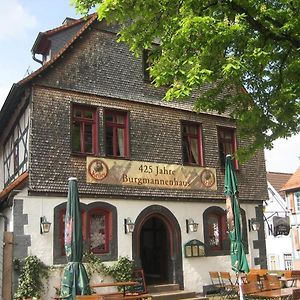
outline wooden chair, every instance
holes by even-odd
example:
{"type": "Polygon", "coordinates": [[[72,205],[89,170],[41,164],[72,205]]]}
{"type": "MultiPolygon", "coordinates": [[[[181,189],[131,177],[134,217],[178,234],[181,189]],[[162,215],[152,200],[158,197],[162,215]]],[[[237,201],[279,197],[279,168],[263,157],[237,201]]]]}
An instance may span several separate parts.
{"type": "Polygon", "coordinates": [[[262,289],[264,290],[268,290],[281,289],[282,287],[281,281],[275,276],[267,274],[267,275],[264,276],[264,280],[262,282],[262,289]]]}
{"type": "Polygon", "coordinates": [[[246,278],[246,283],[252,283],[250,282],[259,283],[260,281],[260,276],[257,274],[250,273],[246,275],[245,280],[246,278]]]}
{"type": "Polygon", "coordinates": [[[244,283],[241,285],[241,289],[244,297],[247,299],[251,299],[255,298],[255,293],[260,292],[260,289],[257,283],[255,282],[251,282],[249,283],[244,283]]]}
{"type": "Polygon", "coordinates": [[[222,293],[224,289],[221,282],[219,274],[219,272],[211,271],[210,270],[209,274],[213,288],[213,294],[222,294],[222,293]]]}
{"type": "Polygon", "coordinates": [[[294,289],[292,293],[292,300],[299,300],[300,298],[300,289],[294,289]]]}
{"type": "Polygon", "coordinates": [[[238,293],[238,286],[235,281],[235,283],[233,283],[231,276],[229,272],[219,272],[220,279],[223,290],[222,295],[223,293],[224,298],[230,297],[228,298],[235,297],[238,293]]]}

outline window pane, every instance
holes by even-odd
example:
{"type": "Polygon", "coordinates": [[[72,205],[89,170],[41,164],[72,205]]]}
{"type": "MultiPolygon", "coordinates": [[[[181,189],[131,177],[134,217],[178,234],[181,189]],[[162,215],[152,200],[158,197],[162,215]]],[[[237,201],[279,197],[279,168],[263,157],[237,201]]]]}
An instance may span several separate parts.
{"type": "Polygon", "coordinates": [[[80,146],[80,124],[75,123],[74,125],[73,123],[72,134],[72,150],[78,152],[80,152],[81,151],[80,146]]]}
{"type": "Polygon", "coordinates": [[[84,141],[85,147],[84,152],[88,152],[91,153],[93,149],[92,129],[92,125],[88,124],[85,124],[84,131],[84,141]]]}
{"type": "Polygon", "coordinates": [[[220,248],[221,246],[220,241],[219,220],[218,216],[209,216],[208,223],[209,244],[209,246],[212,248],[220,248]]]}
{"type": "Polygon", "coordinates": [[[74,116],[77,117],[81,117],[82,113],[81,109],[74,109],[74,116]]]}
{"type": "Polygon", "coordinates": [[[93,253],[102,252],[106,250],[106,217],[105,215],[98,212],[99,213],[95,213],[90,216],[90,249],[93,253]]]}
{"type": "Polygon", "coordinates": [[[112,114],[108,112],[105,114],[105,121],[112,122],[113,122],[113,114],[112,114]]]}
{"type": "Polygon", "coordinates": [[[111,127],[106,127],[106,154],[109,155],[113,155],[113,128],[111,127]]]}
{"type": "Polygon", "coordinates": [[[118,128],[117,131],[117,144],[116,155],[119,156],[123,157],[125,156],[124,153],[124,129],[122,128],[118,128]]]}
{"type": "Polygon", "coordinates": [[[125,117],[122,115],[116,115],[116,120],[117,124],[125,124],[125,117]]]}
{"type": "Polygon", "coordinates": [[[84,117],[86,118],[93,119],[93,111],[91,111],[85,110],[84,113],[84,117]]]}

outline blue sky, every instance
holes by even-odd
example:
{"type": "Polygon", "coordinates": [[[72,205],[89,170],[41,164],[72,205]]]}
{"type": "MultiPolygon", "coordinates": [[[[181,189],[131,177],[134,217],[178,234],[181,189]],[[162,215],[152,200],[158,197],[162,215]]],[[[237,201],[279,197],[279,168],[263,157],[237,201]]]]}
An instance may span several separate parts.
{"type": "MultiPolygon", "coordinates": [[[[13,83],[17,82],[25,77],[27,70],[32,71],[36,70],[40,65],[33,61],[31,55],[31,48],[39,32],[42,32],[60,26],[66,17],[80,18],[76,13],[75,8],[71,6],[69,0],[0,0],[1,5],[0,16],[0,106],[1,108],[13,83]]],[[[289,172],[293,173],[300,165],[300,134],[287,140],[279,140],[275,142],[273,150],[269,151],[265,151],[267,170],[278,172],[289,172]]]]}

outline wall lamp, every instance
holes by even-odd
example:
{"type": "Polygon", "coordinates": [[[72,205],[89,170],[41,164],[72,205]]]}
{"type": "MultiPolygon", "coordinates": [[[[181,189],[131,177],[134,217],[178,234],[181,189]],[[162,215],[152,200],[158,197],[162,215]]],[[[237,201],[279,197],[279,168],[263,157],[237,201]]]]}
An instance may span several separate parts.
{"type": "Polygon", "coordinates": [[[261,223],[260,225],[260,223],[256,218],[252,218],[248,220],[249,232],[252,231],[259,231],[261,223]]]}
{"type": "Polygon", "coordinates": [[[134,230],[135,224],[129,217],[125,219],[124,220],[124,224],[125,234],[130,233],[132,233],[134,230]]]}
{"type": "Polygon", "coordinates": [[[51,225],[51,222],[47,221],[46,217],[44,216],[42,217],[40,217],[40,234],[49,233],[51,225]]]}
{"type": "Polygon", "coordinates": [[[198,229],[198,225],[200,224],[193,222],[195,221],[191,218],[187,219],[186,220],[186,231],[187,233],[192,232],[196,232],[198,229]]]}

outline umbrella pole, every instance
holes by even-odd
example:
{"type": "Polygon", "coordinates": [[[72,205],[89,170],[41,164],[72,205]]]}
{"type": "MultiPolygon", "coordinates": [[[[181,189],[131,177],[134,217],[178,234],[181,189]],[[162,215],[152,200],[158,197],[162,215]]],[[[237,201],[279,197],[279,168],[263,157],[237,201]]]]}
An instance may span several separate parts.
{"type": "Polygon", "coordinates": [[[237,277],[239,289],[239,300],[244,300],[244,298],[242,290],[242,280],[241,273],[237,273],[237,277]]]}

